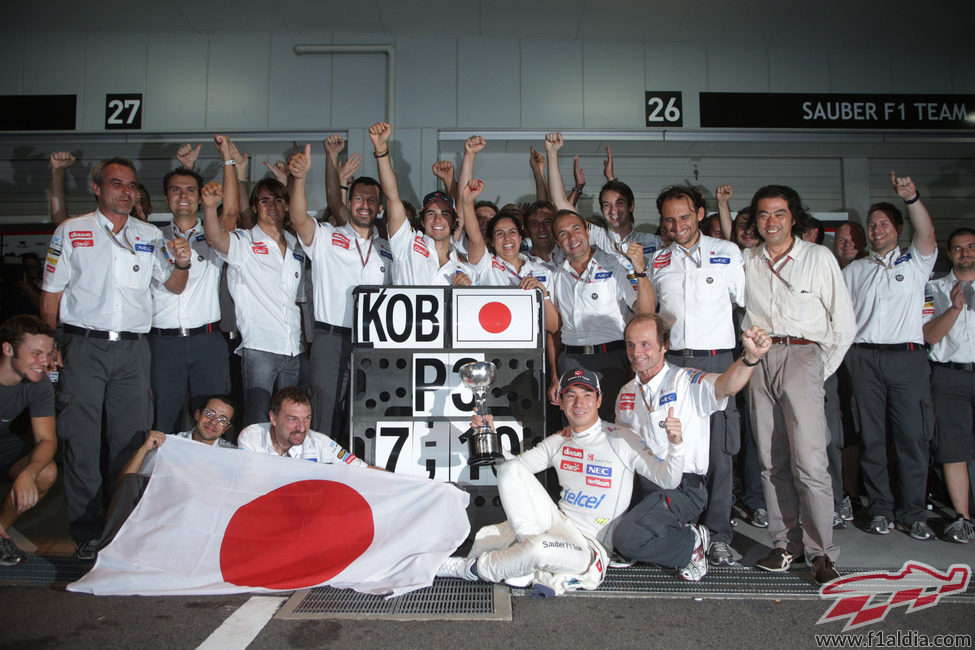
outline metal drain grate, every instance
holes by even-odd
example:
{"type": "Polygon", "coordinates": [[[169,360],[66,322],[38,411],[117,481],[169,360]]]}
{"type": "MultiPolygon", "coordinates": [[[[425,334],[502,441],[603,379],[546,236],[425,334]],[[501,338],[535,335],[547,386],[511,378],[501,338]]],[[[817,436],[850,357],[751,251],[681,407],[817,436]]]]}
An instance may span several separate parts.
{"type": "Polygon", "coordinates": [[[437,578],[432,586],[394,598],[358,593],[351,590],[339,590],[327,587],[296,591],[276,615],[277,619],[371,618],[393,620],[511,620],[510,594],[505,586],[479,582],[475,583],[453,578],[437,578]]]}
{"type": "MultiPolygon", "coordinates": [[[[674,571],[645,565],[638,565],[627,568],[609,568],[605,579],[596,591],[567,592],[571,595],[580,596],[679,598],[696,597],[721,598],[780,599],[801,599],[820,600],[819,587],[812,580],[809,569],[797,569],[779,573],[766,572],[751,567],[737,566],[711,567],[703,580],[699,582],[686,582],[677,577],[674,571]]],[[[971,581],[966,593],[950,595],[952,601],[975,602],[975,581],[971,581]]],[[[840,573],[844,575],[878,570],[858,568],[844,568],[840,573]]],[[[528,590],[522,590],[520,594],[527,594],[528,590]]]]}
{"type": "Polygon", "coordinates": [[[27,559],[19,564],[12,566],[0,566],[0,585],[9,586],[45,586],[55,584],[65,584],[78,580],[90,570],[95,562],[78,560],[72,557],[45,557],[29,554],[27,559]]]}

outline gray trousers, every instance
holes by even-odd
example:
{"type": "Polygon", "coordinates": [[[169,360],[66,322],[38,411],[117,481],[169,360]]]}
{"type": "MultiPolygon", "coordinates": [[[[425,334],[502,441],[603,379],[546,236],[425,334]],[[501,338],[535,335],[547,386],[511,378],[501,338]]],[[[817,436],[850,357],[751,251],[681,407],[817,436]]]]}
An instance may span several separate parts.
{"type": "Polygon", "coordinates": [[[227,343],[221,332],[215,331],[186,337],[151,335],[149,341],[152,357],[151,384],[155,405],[154,428],[170,434],[181,430],[183,408],[188,391],[190,414],[203,407],[209,397],[215,394],[226,394],[230,392],[229,364],[227,343]]]}
{"type": "Polygon", "coordinates": [[[64,454],[64,483],[71,537],[80,543],[97,539],[101,536],[103,524],[101,516],[104,495],[110,492],[122,468],[144,440],[150,424],[152,404],[149,381],[150,365],[150,352],[147,340],[108,341],[68,334],[64,336],[63,356],[64,366],[59,381],[57,427],[64,454]],[[103,438],[107,448],[104,482],[102,477],[103,438]],[[106,427],[102,429],[103,411],[106,427]]]}
{"type": "Polygon", "coordinates": [[[350,366],[352,350],[351,337],[316,328],[311,352],[309,389],[312,401],[312,428],[340,441],[347,432],[350,378],[350,366]]]}
{"type": "MultiPolygon", "coordinates": [[[[712,541],[730,544],[732,540],[732,532],[730,521],[734,499],[733,488],[733,464],[734,456],[739,450],[741,441],[737,407],[734,398],[729,398],[727,408],[722,412],[715,412],[710,419],[710,436],[709,463],[706,481],[708,500],[701,521],[710,531],[712,541]]],[[[734,363],[733,352],[725,352],[716,356],[700,357],[682,357],[668,353],[666,360],[673,365],[694,368],[708,372],[723,373],[734,363]]]]}
{"type": "Polygon", "coordinates": [[[871,516],[884,516],[909,525],[927,518],[925,506],[930,441],[933,434],[933,413],[930,394],[930,369],[925,352],[921,348],[911,351],[883,351],[852,347],[847,354],[846,363],[852,379],[863,444],[861,467],[869,502],[868,511],[871,516]],[[888,423],[897,459],[896,478],[896,498],[891,486],[887,460],[887,437],[888,423]]]}
{"type": "Polygon", "coordinates": [[[808,560],[824,554],[835,562],[840,550],[834,545],[832,524],[833,498],[826,450],[829,440],[824,411],[824,388],[822,355],[817,344],[793,345],[774,344],[762,360],[748,383],[752,424],[762,469],[762,478],[769,518],[769,533],[775,548],[783,548],[794,555],[804,551],[808,560]],[[802,527],[798,520],[800,511],[803,519],[802,527]]]}
{"type": "Polygon", "coordinates": [[[642,477],[638,477],[643,498],[619,519],[613,532],[613,545],[620,554],[631,560],[680,569],[689,563],[694,549],[695,535],[686,524],[696,522],[704,509],[708,495],[699,477],[685,477],[680,485],[674,490],[665,490],[642,477]]]}

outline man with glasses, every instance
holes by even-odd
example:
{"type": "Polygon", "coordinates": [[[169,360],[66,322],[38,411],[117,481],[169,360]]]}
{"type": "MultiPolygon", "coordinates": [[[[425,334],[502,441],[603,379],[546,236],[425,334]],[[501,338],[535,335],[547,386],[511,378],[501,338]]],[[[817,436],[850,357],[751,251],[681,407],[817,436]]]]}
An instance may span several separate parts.
{"type": "MultiPolygon", "coordinates": [[[[147,486],[156,462],[156,451],[169,437],[161,431],[152,430],[137,451],[124,466],[107,513],[103,536],[96,542],[96,549],[100,551],[112,541],[123,524],[140,500],[147,486]]],[[[228,395],[213,395],[206,401],[205,406],[194,413],[195,425],[193,429],[170,435],[191,440],[199,443],[231,449],[238,448],[223,437],[229,430],[236,409],[228,395]]]]}

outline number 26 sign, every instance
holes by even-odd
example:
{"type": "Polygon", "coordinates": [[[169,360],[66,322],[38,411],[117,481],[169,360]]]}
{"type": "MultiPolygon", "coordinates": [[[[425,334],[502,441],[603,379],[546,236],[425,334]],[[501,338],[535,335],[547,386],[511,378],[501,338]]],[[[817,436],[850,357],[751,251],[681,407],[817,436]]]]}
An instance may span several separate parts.
{"type": "Polygon", "coordinates": [[[646,126],[650,127],[657,126],[683,126],[682,92],[645,91],[646,126]]]}
{"type": "Polygon", "coordinates": [[[142,116],[143,94],[106,94],[105,130],[137,130],[142,128],[142,116]]]}

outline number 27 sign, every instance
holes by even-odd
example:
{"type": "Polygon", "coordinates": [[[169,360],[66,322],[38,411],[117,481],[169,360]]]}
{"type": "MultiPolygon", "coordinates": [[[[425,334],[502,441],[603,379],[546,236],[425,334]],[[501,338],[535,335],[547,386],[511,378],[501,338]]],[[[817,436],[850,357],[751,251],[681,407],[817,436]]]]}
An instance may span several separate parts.
{"type": "Polygon", "coordinates": [[[142,128],[142,116],[143,94],[106,94],[105,130],[137,130],[142,128]]]}
{"type": "Polygon", "coordinates": [[[657,126],[675,126],[679,127],[683,125],[682,92],[646,91],[645,96],[646,126],[650,127],[657,126]]]}

